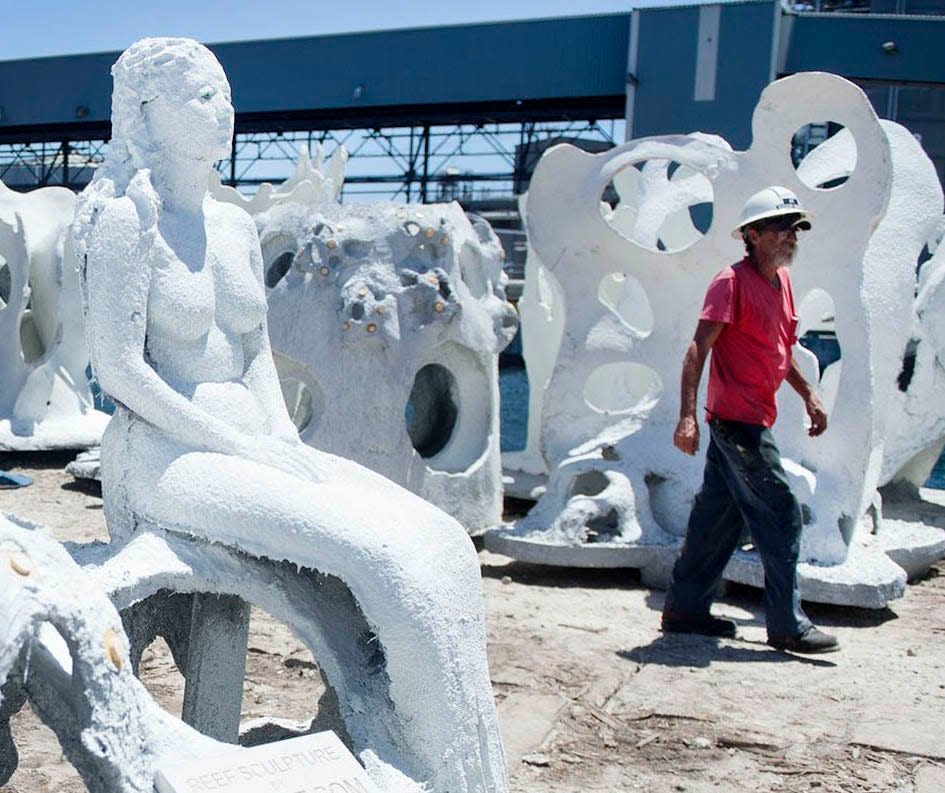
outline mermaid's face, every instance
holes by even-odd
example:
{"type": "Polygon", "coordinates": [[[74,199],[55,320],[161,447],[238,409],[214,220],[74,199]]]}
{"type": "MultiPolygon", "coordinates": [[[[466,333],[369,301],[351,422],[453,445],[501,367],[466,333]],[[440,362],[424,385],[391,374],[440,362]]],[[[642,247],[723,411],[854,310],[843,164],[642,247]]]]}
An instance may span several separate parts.
{"type": "Polygon", "coordinates": [[[176,73],[163,75],[155,96],[142,101],[142,111],[153,148],[163,154],[212,163],[229,156],[234,127],[234,113],[229,85],[219,64],[207,53],[209,58],[170,62],[165,68],[176,73]]]}

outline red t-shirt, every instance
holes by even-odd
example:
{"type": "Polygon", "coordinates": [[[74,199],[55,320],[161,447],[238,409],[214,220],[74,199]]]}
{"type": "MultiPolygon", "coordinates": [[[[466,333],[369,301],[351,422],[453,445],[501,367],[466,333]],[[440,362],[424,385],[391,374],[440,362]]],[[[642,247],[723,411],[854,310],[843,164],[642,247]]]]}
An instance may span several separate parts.
{"type": "Polygon", "coordinates": [[[771,427],[777,415],[775,394],[790,368],[792,357],[791,349],[796,340],[797,319],[788,271],[783,267],[777,270],[780,289],[766,281],[745,259],[721,271],[712,281],[707,291],[700,319],[727,323],[712,348],[706,410],[709,416],[771,427]]]}

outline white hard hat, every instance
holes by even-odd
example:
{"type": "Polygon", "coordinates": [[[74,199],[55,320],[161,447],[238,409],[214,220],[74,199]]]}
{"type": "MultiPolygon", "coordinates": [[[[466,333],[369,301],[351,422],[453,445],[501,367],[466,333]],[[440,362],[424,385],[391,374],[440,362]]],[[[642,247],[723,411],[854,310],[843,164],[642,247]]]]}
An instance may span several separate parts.
{"type": "Polygon", "coordinates": [[[813,215],[809,212],[805,211],[795,193],[784,187],[775,185],[767,187],[748,198],[742,210],[738,225],[732,232],[732,237],[736,239],[742,239],[744,227],[763,219],[786,215],[799,215],[796,227],[805,230],[809,230],[813,215]]]}

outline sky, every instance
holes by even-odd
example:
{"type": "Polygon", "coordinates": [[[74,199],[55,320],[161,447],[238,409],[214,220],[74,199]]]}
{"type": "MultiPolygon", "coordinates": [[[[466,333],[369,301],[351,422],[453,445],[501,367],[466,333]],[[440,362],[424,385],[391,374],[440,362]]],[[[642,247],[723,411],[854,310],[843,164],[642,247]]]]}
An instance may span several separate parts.
{"type": "Polygon", "coordinates": [[[632,7],[670,4],[672,0],[444,0],[437,2],[410,0],[279,0],[217,3],[201,0],[16,0],[6,5],[0,36],[0,60],[124,49],[136,39],[150,35],[172,35],[192,37],[206,43],[464,23],[591,14],[628,12],[632,7]]]}

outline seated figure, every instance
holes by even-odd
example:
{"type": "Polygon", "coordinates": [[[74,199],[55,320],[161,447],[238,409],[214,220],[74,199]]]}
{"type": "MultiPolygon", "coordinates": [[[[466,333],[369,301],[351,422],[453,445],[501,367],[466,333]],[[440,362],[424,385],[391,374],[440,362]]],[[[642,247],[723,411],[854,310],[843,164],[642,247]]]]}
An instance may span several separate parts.
{"type": "MultiPolygon", "coordinates": [[[[79,200],[73,236],[83,281],[91,359],[96,378],[118,407],[102,442],[102,474],[106,516],[112,540],[123,543],[148,530],[225,545],[263,559],[284,560],[337,577],[349,588],[377,643],[373,661],[390,680],[384,704],[353,696],[339,704],[347,722],[376,706],[392,712],[383,741],[348,722],[355,753],[384,790],[507,791],[507,779],[486,661],[480,575],[473,545],[461,526],[435,507],[355,463],[302,444],[284,406],[270,350],[260,248],[254,223],[242,209],[214,200],[206,189],[214,162],[229,156],[235,117],[225,73],[209,50],[189,39],[145,39],[131,46],[114,65],[113,136],[105,162],[79,200]]],[[[334,688],[351,692],[336,679],[334,688]]]]}

